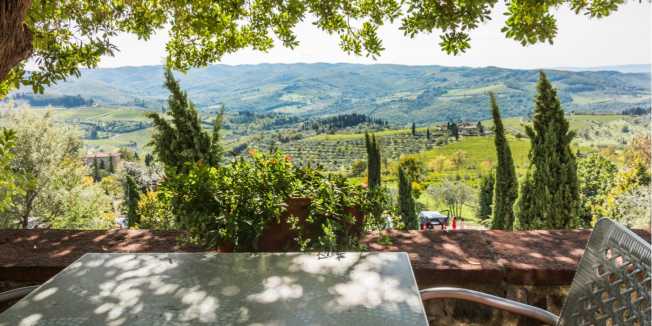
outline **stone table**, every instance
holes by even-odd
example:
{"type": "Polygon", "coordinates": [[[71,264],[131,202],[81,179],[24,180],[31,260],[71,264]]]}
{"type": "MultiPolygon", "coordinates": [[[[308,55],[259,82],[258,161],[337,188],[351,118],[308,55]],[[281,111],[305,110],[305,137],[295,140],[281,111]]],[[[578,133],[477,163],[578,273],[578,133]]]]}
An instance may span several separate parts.
{"type": "Polygon", "coordinates": [[[257,254],[245,253],[92,253],[84,255],[47,282],[0,315],[0,326],[29,325],[357,325],[428,325],[408,256],[402,252],[388,253],[340,253],[336,254],[270,253],[257,254]]]}

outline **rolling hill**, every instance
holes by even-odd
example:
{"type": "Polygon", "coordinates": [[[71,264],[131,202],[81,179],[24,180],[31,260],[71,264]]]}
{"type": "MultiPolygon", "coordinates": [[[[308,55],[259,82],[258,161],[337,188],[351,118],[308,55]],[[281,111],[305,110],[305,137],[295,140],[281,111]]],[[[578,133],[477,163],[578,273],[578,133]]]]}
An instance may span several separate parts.
{"type": "MultiPolygon", "coordinates": [[[[177,74],[191,98],[201,109],[211,111],[223,104],[228,111],[279,112],[308,117],[322,116],[352,112],[370,114],[397,124],[416,122],[420,124],[450,120],[481,120],[489,118],[487,91],[496,92],[504,116],[525,116],[532,110],[535,85],[538,78],[538,70],[521,70],[492,67],[481,68],[428,66],[333,64],[313,64],[268,64],[231,66],[225,65],[213,65],[203,68],[190,70],[187,74],[177,74]]],[[[165,105],[167,93],[163,86],[162,66],[142,66],[86,70],[82,71],[81,77],[63,82],[45,89],[45,96],[80,96],[101,106],[141,107],[157,109],[165,105]]],[[[648,107],[650,102],[650,73],[623,73],[615,71],[577,71],[545,70],[549,78],[558,89],[563,106],[567,111],[588,112],[619,112],[625,109],[638,106],[648,107]]],[[[30,94],[30,89],[20,89],[15,94],[30,94]]]]}

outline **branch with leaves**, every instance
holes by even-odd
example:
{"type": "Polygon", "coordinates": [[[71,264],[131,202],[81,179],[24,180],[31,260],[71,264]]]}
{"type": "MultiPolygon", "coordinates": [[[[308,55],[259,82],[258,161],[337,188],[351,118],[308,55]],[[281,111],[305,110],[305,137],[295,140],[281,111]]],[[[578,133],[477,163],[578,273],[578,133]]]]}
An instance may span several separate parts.
{"type": "MultiPolygon", "coordinates": [[[[337,0],[333,1],[305,0],[272,1],[266,0],[235,0],[223,1],[201,0],[57,0],[4,0],[0,5],[0,98],[19,85],[31,86],[35,92],[43,92],[44,87],[71,76],[80,76],[80,67],[96,68],[102,55],[113,55],[118,49],[115,43],[118,33],[130,33],[145,41],[159,31],[167,29],[170,37],[167,46],[167,66],[182,71],[220,61],[225,54],[233,53],[245,48],[266,51],[272,48],[276,38],[284,47],[293,48],[299,45],[295,31],[299,23],[308,19],[323,32],[339,35],[341,49],[350,54],[377,58],[384,49],[378,29],[386,23],[393,23],[400,20],[400,28],[406,37],[413,38],[420,34],[441,33],[439,45],[447,54],[460,54],[471,47],[470,32],[488,20],[498,0],[458,1],[409,0],[337,0]],[[26,73],[25,64],[29,59],[37,68],[26,73]]],[[[503,31],[506,37],[525,45],[546,42],[552,43],[557,33],[555,9],[566,4],[578,15],[600,18],[609,15],[622,4],[624,0],[507,0],[506,21],[503,31]]]]}

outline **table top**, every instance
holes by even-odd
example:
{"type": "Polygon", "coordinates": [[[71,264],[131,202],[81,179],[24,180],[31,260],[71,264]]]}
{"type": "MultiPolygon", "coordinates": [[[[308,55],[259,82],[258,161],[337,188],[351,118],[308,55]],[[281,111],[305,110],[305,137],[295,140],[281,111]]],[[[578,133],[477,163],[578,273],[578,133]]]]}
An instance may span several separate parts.
{"type": "Polygon", "coordinates": [[[292,325],[428,325],[407,253],[346,253],[327,255],[312,253],[172,253],[142,254],[94,253],[85,255],[0,315],[0,326],[29,325],[292,325]]]}

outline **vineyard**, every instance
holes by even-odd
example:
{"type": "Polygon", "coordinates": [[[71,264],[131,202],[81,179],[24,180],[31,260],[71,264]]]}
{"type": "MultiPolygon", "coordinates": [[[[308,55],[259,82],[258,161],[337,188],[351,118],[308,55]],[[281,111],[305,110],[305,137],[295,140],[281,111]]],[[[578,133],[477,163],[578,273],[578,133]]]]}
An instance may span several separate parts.
{"type": "MultiPolygon", "coordinates": [[[[266,151],[276,148],[280,149],[297,163],[303,165],[309,164],[313,166],[320,165],[327,170],[332,171],[347,169],[352,165],[354,161],[366,159],[366,149],[363,134],[357,134],[351,137],[335,137],[331,138],[318,136],[287,143],[263,142],[250,144],[250,147],[266,151]]],[[[433,132],[429,140],[425,134],[417,133],[414,137],[408,130],[398,133],[380,133],[376,136],[381,146],[383,160],[396,160],[403,154],[413,154],[428,150],[454,140],[454,138],[445,137],[441,132],[433,132]]]]}

